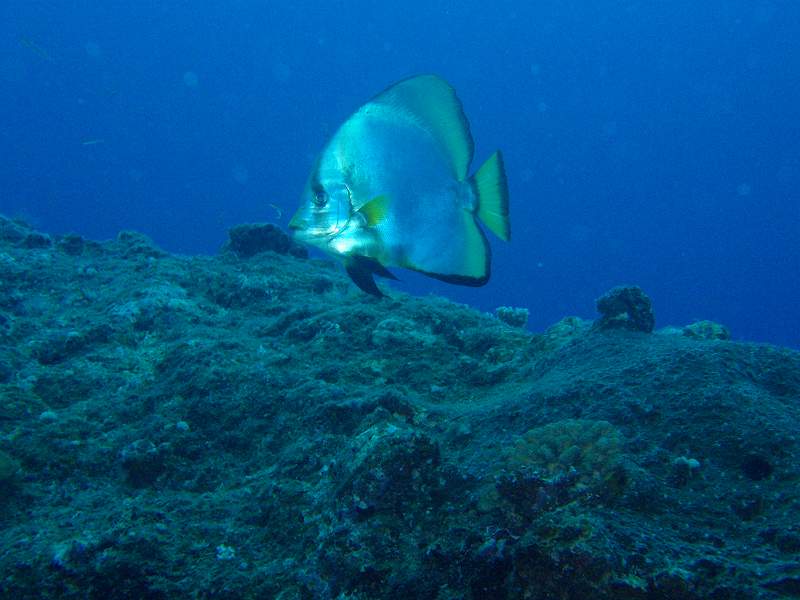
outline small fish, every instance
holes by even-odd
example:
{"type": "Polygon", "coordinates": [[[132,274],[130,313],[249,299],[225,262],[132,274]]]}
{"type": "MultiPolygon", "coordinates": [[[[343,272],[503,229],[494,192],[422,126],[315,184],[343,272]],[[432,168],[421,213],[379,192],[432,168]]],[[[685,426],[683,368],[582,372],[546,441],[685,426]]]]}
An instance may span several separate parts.
{"type": "Polygon", "coordinates": [[[372,276],[397,279],[387,268],[395,266],[410,269],[450,283],[472,286],[484,286],[490,278],[490,247],[479,221],[502,240],[510,240],[507,182],[501,152],[495,152],[472,177],[467,177],[474,147],[467,120],[455,91],[446,81],[434,75],[422,75],[400,81],[368,101],[340,126],[319,156],[306,184],[301,205],[289,224],[297,239],[342,258],[349,276],[360,289],[377,297],[383,296],[372,276]]]}
{"type": "Polygon", "coordinates": [[[91,146],[105,143],[105,139],[88,139],[81,142],[82,146],[91,146]]]}

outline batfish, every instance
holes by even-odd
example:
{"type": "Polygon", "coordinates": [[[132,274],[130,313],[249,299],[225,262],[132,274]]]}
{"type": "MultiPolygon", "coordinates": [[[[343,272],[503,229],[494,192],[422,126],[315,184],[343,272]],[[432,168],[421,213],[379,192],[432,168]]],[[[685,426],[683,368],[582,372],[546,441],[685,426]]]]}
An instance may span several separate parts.
{"type": "Polygon", "coordinates": [[[510,240],[507,180],[500,150],[491,155],[475,174],[469,177],[474,145],[462,105],[451,85],[436,75],[422,75],[399,81],[368,101],[340,126],[318,157],[304,189],[301,205],[289,224],[297,240],[319,248],[343,260],[347,272],[359,289],[376,296],[383,296],[372,276],[396,279],[389,267],[410,269],[453,284],[482,287],[490,278],[491,250],[481,224],[502,240],[510,240]]]}

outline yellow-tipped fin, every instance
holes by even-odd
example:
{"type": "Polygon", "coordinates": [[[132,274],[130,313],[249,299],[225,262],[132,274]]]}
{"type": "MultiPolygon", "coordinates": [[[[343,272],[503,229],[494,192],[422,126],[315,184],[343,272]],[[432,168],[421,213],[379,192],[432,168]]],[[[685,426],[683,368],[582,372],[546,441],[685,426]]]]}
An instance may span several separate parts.
{"type": "Polygon", "coordinates": [[[387,214],[390,200],[388,196],[384,195],[380,195],[369,201],[360,208],[359,211],[364,217],[368,226],[374,226],[382,222],[386,215],[387,214]]]}
{"type": "Polygon", "coordinates": [[[472,179],[478,202],[477,216],[494,234],[504,241],[508,241],[510,237],[509,201],[507,183],[501,151],[496,151],[480,168],[475,174],[472,179]]]}

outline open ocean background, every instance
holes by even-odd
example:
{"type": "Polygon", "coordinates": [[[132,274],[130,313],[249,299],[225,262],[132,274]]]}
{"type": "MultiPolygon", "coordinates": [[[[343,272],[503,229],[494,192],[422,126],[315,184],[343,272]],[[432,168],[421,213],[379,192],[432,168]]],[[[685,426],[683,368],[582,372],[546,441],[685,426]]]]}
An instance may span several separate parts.
{"type": "Polygon", "coordinates": [[[493,278],[484,289],[451,286],[401,270],[398,288],[416,294],[436,293],[490,311],[501,305],[528,307],[531,329],[540,330],[568,314],[594,317],[594,299],[617,283],[639,284],[653,299],[658,326],[711,318],[730,327],[735,338],[800,346],[800,2],[759,0],[642,2],[627,1],[455,2],[248,2],[3,0],[0,9],[0,213],[24,218],[43,231],[106,239],[123,229],[141,230],[167,250],[187,254],[216,252],[226,239],[226,229],[242,222],[271,221],[285,227],[295,208],[315,156],[338,125],[363,102],[397,80],[418,73],[436,72],[455,86],[464,105],[476,143],[474,169],[497,147],[504,152],[511,194],[512,242],[493,240],[493,278]]]}

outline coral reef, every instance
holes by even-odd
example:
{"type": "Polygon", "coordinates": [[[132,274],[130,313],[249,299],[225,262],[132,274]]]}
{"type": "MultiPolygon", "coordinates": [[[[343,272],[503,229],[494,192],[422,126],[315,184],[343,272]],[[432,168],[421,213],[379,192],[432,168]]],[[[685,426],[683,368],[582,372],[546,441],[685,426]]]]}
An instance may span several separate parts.
{"type": "Polygon", "coordinates": [[[707,320],[703,320],[685,326],[682,331],[686,336],[698,339],[717,340],[727,340],[731,338],[730,330],[723,325],[707,320]]]}
{"type": "Polygon", "coordinates": [[[261,252],[272,251],[281,254],[291,254],[302,259],[308,256],[307,249],[297,244],[275,225],[266,223],[264,224],[244,224],[236,226],[229,230],[229,240],[223,249],[231,251],[241,258],[249,258],[261,252]]]}
{"type": "Polygon", "coordinates": [[[529,316],[529,309],[500,306],[495,311],[495,315],[498,319],[511,326],[524,328],[527,324],[529,316]]]}
{"type": "Polygon", "coordinates": [[[619,458],[622,442],[621,433],[610,423],[602,420],[594,421],[583,419],[566,419],[528,430],[520,436],[509,456],[509,462],[514,468],[528,467],[548,477],[563,475],[575,469],[579,478],[588,481],[594,481],[603,477],[606,472],[615,468],[619,458]]]}
{"type": "Polygon", "coordinates": [[[622,328],[649,333],[653,331],[655,319],[650,298],[637,286],[618,286],[606,293],[597,300],[597,309],[601,316],[595,323],[595,329],[607,329],[622,328]]]}
{"type": "Polygon", "coordinates": [[[219,256],[180,257],[164,252],[141,234],[126,231],[108,243],[39,233],[20,221],[0,220],[0,596],[19,598],[272,598],[289,599],[474,598],[667,600],[774,600],[797,596],[800,585],[800,439],[800,354],[786,349],[724,340],[713,326],[652,331],[652,307],[640,289],[624,288],[605,296],[597,324],[569,316],[539,335],[522,329],[524,310],[499,309],[494,317],[439,298],[415,298],[390,290],[381,301],[357,291],[333,263],[302,257],[276,227],[239,227],[219,256]]]}

